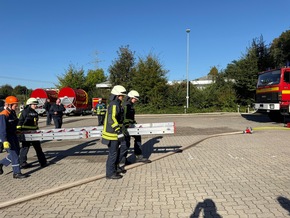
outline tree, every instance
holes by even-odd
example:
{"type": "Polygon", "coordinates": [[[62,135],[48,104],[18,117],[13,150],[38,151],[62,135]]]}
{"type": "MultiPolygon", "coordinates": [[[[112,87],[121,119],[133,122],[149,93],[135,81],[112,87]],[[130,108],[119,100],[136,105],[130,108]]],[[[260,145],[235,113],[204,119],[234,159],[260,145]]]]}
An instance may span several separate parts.
{"type": "Polygon", "coordinates": [[[166,104],[167,94],[167,88],[168,90],[166,75],[168,70],[165,70],[157,57],[151,54],[144,58],[139,57],[139,60],[134,70],[132,81],[132,88],[138,91],[140,95],[140,103],[145,104],[149,104],[150,107],[157,109],[163,108],[166,104]]]}
{"type": "Polygon", "coordinates": [[[108,90],[101,89],[97,89],[96,86],[96,84],[104,82],[108,79],[107,78],[104,73],[104,70],[102,69],[97,69],[95,70],[89,70],[86,77],[85,86],[87,90],[89,96],[96,97],[106,98],[109,94],[108,95],[108,90]]]}
{"type": "Polygon", "coordinates": [[[208,108],[211,106],[209,99],[208,101],[208,96],[212,95],[211,94],[211,89],[210,92],[208,88],[206,88],[202,90],[195,87],[194,88],[194,92],[191,92],[190,97],[190,105],[198,110],[208,108]]]}
{"type": "Polygon", "coordinates": [[[228,80],[223,73],[219,73],[216,79],[216,82],[211,85],[211,87],[215,96],[215,98],[211,100],[213,100],[213,106],[218,109],[221,110],[225,109],[234,108],[236,107],[236,97],[234,87],[234,83],[228,80]]]}
{"type": "Polygon", "coordinates": [[[85,85],[85,77],[83,68],[77,70],[75,66],[71,65],[69,65],[69,67],[65,73],[61,76],[57,76],[59,83],[59,84],[55,86],[60,89],[61,88],[68,86],[72,88],[80,88],[84,89],[85,85]]]}
{"type": "Polygon", "coordinates": [[[211,76],[213,82],[215,82],[218,75],[218,70],[214,65],[214,68],[213,66],[208,74],[210,76],[211,76]]]}
{"type": "Polygon", "coordinates": [[[94,70],[89,70],[85,78],[85,86],[88,91],[95,90],[96,88],[96,84],[100,83],[105,82],[107,78],[104,73],[104,70],[102,69],[98,69],[94,70]]]}
{"type": "Polygon", "coordinates": [[[279,37],[274,39],[271,45],[270,49],[272,58],[273,58],[275,68],[278,68],[283,67],[287,65],[290,66],[290,30],[286,30],[288,31],[283,32],[279,37]]]}
{"type": "Polygon", "coordinates": [[[13,93],[13,87],[10,85],[7,84],[0,87],[0,99],[4,99],[8,96],[12,95],[13,93]]]}
{"type": "Polygon", "coordinates": [[[112,65],[110,66],[108,70],[110,74],[109,79],[112,85],[120,85],[124,86],[127,90],[130,90],[132,86],[132,71],[135,64],[134,52],[130,50],[128,45],[124,47],[120,47],[119,51],[117,52],[118,56],[118,59],[114,60],[112,65]]]}
{"type": "Polygon", "coordinates": [[[249,48],[247,54],[242,58],[238,61],[234,61],[230,64],[227,67],[225,71],[225,76],[226,76],[235,80],[235,82],[234,86],[237,96],[237,103],[241,104],[242,105],[248,105],[254,102],[254,101],[256,86],[258,75],[259,70],[258,69],[258,58],[256,55],[256,50],[253,48],[249,48]]]}
{"type": "Polygon", "coordinates": [[[237,62],[236,60],[229,64],[225,70],[225,76],[226,76],[235,80],[234,88],[236,92],[237,102],[242,105],[250,105],[254,102],[255,98],[255,93],[258,75],[257,73],[265,70],[273,65],[272,59],[270,55],[269,48],[266,46],[262,36],[253,40],[251,47],[247,49],[246,54],[241,57],[237,62]]]}
{"type": "Polygon", "coordinates": [[[185,104],[186,88],[186,81],[181,82],[183,83],[173,83],[172,85],[168,85],[167,101],[167,105],[178,106],[182,106],[182,108],[185,104]]]}
{"type": "Polygon", "coordinates": [[[20,102],[24,103],[29,97],[32,91],[32,90],[27,89],[27,87],[25,86],[17,85],[19,86],[15,86],[13,90],[13,95],[17,96],[20,102]]]}
{"type": "Polygon", "coordinates": [[[251,48],[249,49],[255,52],[255,55],[257,59],[257,64],[258,70],[259,72],[264,71],[270,68],[274,68],[273,63],[270,53],[270,50],[268,46],[266,45],[264,39],[263,41],[263,36],[260,36],[260,38],[257,38],[253,39],[251,48]]]}
{"type": "Polygon", "coordinates": [[[27,95],[28,91],[27,87],[25,86],[17,85],[19,86],[15,86],[13,92],[14,95],[27,95]]]}

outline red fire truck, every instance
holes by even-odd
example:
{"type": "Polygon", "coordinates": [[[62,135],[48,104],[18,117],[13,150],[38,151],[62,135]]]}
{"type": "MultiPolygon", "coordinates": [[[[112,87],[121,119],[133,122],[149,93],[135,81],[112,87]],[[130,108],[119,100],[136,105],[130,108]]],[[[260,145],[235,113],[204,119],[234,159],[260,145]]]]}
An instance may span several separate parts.
{"type": "Polygon", "coordinates": [[[258,81],[256,91],[255,109],[259,112],[268,113],[269,118],[273,121],[277,122],[281,122],[284,116],[289,116],[290,106],[290,68],[282,68],[280,69],[270,70],[259,73],[258,81]]]}

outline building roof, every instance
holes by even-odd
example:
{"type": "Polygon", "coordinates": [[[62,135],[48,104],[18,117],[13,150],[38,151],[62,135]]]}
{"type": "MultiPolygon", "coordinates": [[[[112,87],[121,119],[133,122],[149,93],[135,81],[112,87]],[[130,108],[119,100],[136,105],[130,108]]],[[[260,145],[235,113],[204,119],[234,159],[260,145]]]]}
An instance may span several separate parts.
{"type": "Polygon", "coordinates": [[[109,81],[105,81],[105,82],[97,84],[96,83],[96,88],[111,88],[112,86],[112,85],[109,81]]]}

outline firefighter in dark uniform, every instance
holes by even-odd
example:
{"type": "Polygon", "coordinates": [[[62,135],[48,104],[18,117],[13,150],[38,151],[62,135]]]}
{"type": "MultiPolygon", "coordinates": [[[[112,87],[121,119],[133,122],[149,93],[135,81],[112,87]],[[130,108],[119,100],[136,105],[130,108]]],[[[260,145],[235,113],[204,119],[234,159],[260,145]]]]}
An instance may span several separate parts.
{"type": "Polygon", "coordinates": [[[118,164],[119,156],[119,146],[121,141],[124,140],[124,135],[122,131],[123,115],[122,102],[123,98],[126,94],[126,90],[122,85],[117,85],[113,87],[111,92],[110,101],[105,118],[104,125],[102,133],[102,143],[108,145],[109,152],[106,164],[106,179],[119,179],[123,177],[118,173],[120,172],[125,173],[125,170],[121,171],[118,168],[119,162],[118,164]]]}
{"type": "MultiPolygon", "coordinates": [[[[35,98],[29,98],[26,103],[24,110],[20,112],[19,117],[19,121],[17,126],[17,130],[21,131],[36,130],[38,129],[38,114],[35,110],[35,109],[38,104],[38,100],[35,98]]],[[[40,141],[22,141],[22,146],[20,150],[20,156],[19,160],[20,162],[20,166],[23,168],[27,168],[31,167],[31,165],[27,163],[27,156],[29,149],[31,145],[33,146],[36,152],[37,157],[41,167],[43,167],[47,166],[47,161],[45,156],[42,150],[40,141]]]]}
{"type": "Polygon", "coordinates": [[[18,121],[18,119],[15,111],[18,106],[19,101],[18,100],[15,96],[9,96],[5,99],[5,104],[6,102],[7,106],[0,114],[0,139],[3,144],[4,148],[8,153],[7,157],[1,160],[0,163],[0,174],[3,174],[3,165],[8,166],[11,162],[12,166],[13,174],[13,178],[20,179],[25,178],[29,175],[23,174],[21,172],[19,161],[19,153],[20,149],[18,137],[16,133],[17,129],[16,129],[18,121]]]}
{"type": "MultiPolygon", "coordinates": [[[[4,100],[3,103],[3,104],[0,108],[0,112],[1,112],[6,109],[7,105],[4,100]]],[[[0,153],[2,153],[4,151],[3,144],[0,139],[0,153]]],[[[2,103],[2,99],[0,102],[1,103],[2,103]]]]}
{"type": "MultiPolygon", "coordinates": [[[[134,105],[139,99],[139,94],[136,90],[131,90],[125,98],[123,102],[124,114],[123,128],[128,128],[133,127],[137,123],[135,119],[135,110],[134,105]]],[[[143,156],[142,148],[141,135],[135,135],[137,136],[132,136],[134,139],[134,153],[136,158],[136,162],[150,163],[152,162],[143,156]]],[[[130,147],[131,142],[130,144],[131,136],[127,134],[124,141],[122,141],[120,148],[120,153],[119,162],[123,165],[130,162],[127,161],[127,159],[128,151],[130,147]]]]}

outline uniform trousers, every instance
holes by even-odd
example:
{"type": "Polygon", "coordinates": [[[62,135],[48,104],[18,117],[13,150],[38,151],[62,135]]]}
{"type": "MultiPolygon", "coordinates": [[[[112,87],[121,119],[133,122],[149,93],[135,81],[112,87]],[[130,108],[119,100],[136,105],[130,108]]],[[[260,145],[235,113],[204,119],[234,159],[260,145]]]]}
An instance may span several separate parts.
{"type": "Polygon", "coordinates": [[[46,111],[46,117],[47,115],[46,120],[46,125],[51,125],[52,116],[53,115],[48,112],[50,111],[46,111]]]}
{"type": "Polygon", "coordinates": [[[111,140],[107,146],[108,146],[108,150],[109,152],[106,164],[106,176],[108,177],[112,177],[110,176],[116,175],[116,172],[118,164],[119,161],[118,161],[120,150],[119,148],[120,142],[116,140],[111,140]]]}
{"type": "Polygon", "coordinates": [[[10,147],[11,148],[7,149],[8,154],[5,158],[0,161],[0,164],[4,164],[2,165],[7,166],[10,164],[12,164],[12,169],[14,174],[18,174],[21,173],[19,162],[19,154],[20,148],[19,143],[17,139],[8,139],[9,144],[10,142],[10,147]]]}
{"type": "Polygon", "coordinates": [[[36,152],[36,154],[38,158],[38,160],[41,166],[45,166],[47,163],[46,157],[45,156],[41,147],[41,145],[40,141],[24,141],[23,143],[22,141],[22,146],[20,150],[20,156],[19,160],[20,164],[21,165],[26,162],[27,162],[27,155],[29,151],[30,146],[32,145],[34,148],[36,152]]]}
{"type": "Polygon", "coordinates": [[[2,153],[4,149],[3,147],[3,143],[1,141],[0,144],[0,153],[2,153]]]}
{"type": "Polygon", "coordinates": [[[57,129],[62,127],[62,117],[58,116],[53,116],[52,119],[53,117],[53,121],[55,125],[56,130],[57,129]]]}
{"type": "Polygon", "coordinates": [[[98,126],[100,126],[104,124],[105,115],[97,115],[98,117],[98,126]]]}
{"type": "Polygon", "coordinates": [[[128,153],[131,143],[131,137],[135,138],[134,139],[134,154],[137,156],[142,155],[142,147],[141,136],[139,135],[135,135],[137,136],[125,136],[125,140],[121,142],[120,151],[119,162],[125,164],[128,153]]]}

